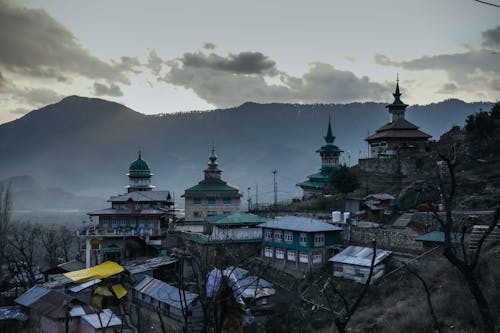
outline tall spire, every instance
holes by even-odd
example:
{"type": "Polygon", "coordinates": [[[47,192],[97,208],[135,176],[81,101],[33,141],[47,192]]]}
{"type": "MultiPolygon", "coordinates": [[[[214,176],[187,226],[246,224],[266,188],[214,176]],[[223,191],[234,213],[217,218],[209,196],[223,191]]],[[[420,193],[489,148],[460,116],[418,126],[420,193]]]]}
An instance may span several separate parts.
{"type": "Polygon", "coordinates": [[[326,142],[330,144],[333,143],[335,138],[332,133],[331,124],[331,118],[329,114],[328,128],[327,133],[327,134],[324,138],[326,142]]]}
{"type": "Polygon", "coordinates": [[[216,146],[212,145],[211,153],[209,157],[208,168],[204,170],[205,175],[205,179],[220,179],[221,175],[221,171],[218,167],[217,156],[215,152],[215,147],[216,146]]]}
{"type": "Polygon", "coordinates": [[[217,160],[217,155],[215,153],[215,147],[216,146],[212,145],[211,154],[209,157],[210,163],[209,161],[209,166],[213,166],[215,167],[219,164],[215,161],[217,160]]]}
{"type": "Polygon", "coordinates": [[[399,87],[399,73],[397,74],[397,78],[396,82],[397,81],[395,93],[393,95],[395,99],[399,99],[401,95],[399,87]]]}

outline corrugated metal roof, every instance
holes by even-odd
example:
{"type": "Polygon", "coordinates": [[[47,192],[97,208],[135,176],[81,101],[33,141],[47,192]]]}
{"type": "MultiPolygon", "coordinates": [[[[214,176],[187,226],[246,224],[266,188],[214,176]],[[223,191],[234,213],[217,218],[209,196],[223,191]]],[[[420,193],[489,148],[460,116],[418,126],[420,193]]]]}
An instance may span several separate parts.
{"type": "Polygon", "coordinates": [[[167,256],[158,257],[146,260],[142,262],[135,263],[125,266],[124,265],[125,270],[131,274],[136,274],[152,270],[159,267],[169,265],[174,263],[178,261],[177,259],[171,258],[167,256]]]}
{"type": "Polygon", "coordinates": [[[184,303],[184,296],[187,305],[191,304],[199,295],[185,290],[185,295],[179,292],[179,289],[164,282],[153,278],[148,276],[147,276],[135,286],[134,289],[141,293],[148,295],[152,298],[164,303],[168,304],[177,308],[181,308],[181,302],[180,297],[182,294],[183,300],[184,303]]]}
{"type": "Polygon", "coordinates": [[[34,286],[14,300],[14,302],[23,306],[29,307],[29,306],[42,297],[50,291],[50,289],[40,286],[34,286]]]}
{"type": "Polygon", "coordinates": [[[73,260],[66,262],[58,265],[56,266],[66,271],[67,272],[84,269],[85,267],[85,263],[82,262],[77,260],[73,260]]]}
{"type": "MultiPolygon", "coordinates": [[[[350,246],[346,248],[346,249],[329,259],[330,262],[338,263],[349,264],[360,266],[370,267],[373,254],[373,249],[368,247],[350,246]]],[[[384,250],[376,249],[376,256],[374,266],[378,264],[390,255],[393,252],[384,250]]]]}
{"type": "Polygon", "coordinates": [[[6,307],[0,307],[0,321],[3,320],[19,320],[24,321],[28,319],[28,316],[22,312],[20,308],[16,306],[8,306],[6,307]]]}
{"type": "Polygon", "coordinates": [[[289,216],[282,216],[275,220],[271,220],[265,223],[260,225],[260,226],[265,228],[287,230],[309,232],[334,231],[340,231],[344,230],[340,227],[315,219],[303,217],[289,216]]]}
{"type": "Polygon", "coordinates": [[[90,324],[93,328],[98,329],[109,327],[120,326],[123,322],[109,309],[103,309],[99,314],[95,313],[81,316],[82,320],[90,324]]]}
{"type": "MultiPolygon", "coordinates": [[[[444,243],[445,238],[444,235],[445,234],[441,231],[434,231],[419,236],[414,239],[417,241],[423,241],[427,242],[444,243]]],[[[454,243],[460,243],[461,241],[461,233],[451,233],[451,242],[454,243]]],[[[470,236],[470,235],[465,233],[464,238],[464,242],[468,243],[470,236]]]]}
{"type": "Polygon", "coordinates": [[[86,314],[85,310],[84,309],[81,305],[75,305],[77,306],[73,306],[70,311],[70,316],[73,317],[79,317],[86,314]]]}
{"type": "Polygon", "coordinates": [[[80,284],[70,288],[68,290],[72,292],[77,293],[85,289],[95,285],[103,281],[100,279],[94,279],[80,284]]]}
{"type": "Polygon", "coordinates": [[[367,200],[373,198],[373,199],[382,200],[395,200],[395,197],[389,194],[385,193],[377,193],[375,194],[371,194],[363,198],[365,199],[363,200],[367,200]]]}
{"type": "Polygon", "coordinates": [[[221,225],[247,224],[257,224],[261,223],[266,222],[266,219],[257,215],[248,213],[242,213],[238,212],[236,213],[228,213],[211,216],[207,217],[207,222],[212,224],[221,225]]]}
{"type": "Polygon", "coordinates": [[[121,195],[113,196],[109,198],[108,202],[125,202],[131,199],[136,202],[148,202],[167,201],[167,197],[170,192],[168,191],[133,191],[135,192],[126,193],[121,195]]]}

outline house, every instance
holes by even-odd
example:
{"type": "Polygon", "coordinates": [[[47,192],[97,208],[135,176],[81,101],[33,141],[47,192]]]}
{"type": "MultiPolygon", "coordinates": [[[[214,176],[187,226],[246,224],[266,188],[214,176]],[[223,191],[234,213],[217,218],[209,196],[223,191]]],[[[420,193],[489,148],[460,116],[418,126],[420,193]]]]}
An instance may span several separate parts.
{"type": "Polygon", "coordinates": [[[367,219],[371,221],[382,221],[384,217],[392,214],[395,202],[395,197],[389,194],[385,193],[379,193],[375,194],[371,194],[365,197],[364,198],[363,207],[365,208],[366,214],[367,219]]]}
{"type": "Polygon", "coordinates": [[[290,216],[284,216],[276,219],[268,221],[261,225],[262,229],[262,258],[276,266],[301,271],[309,271],[324,265],[332,252],[335,246],[341,243],[341,236],[342,228],[322,221],[310,218],[290,216]]]}
{"type": "Polygon", "coordinates": [[[203,311],[198,294],[183,290],[179,290],[178,288],[149,276],[145,276],[142,280],[135,285],[132,292],[133,302],[140,306],[155,312],[160,312],[164,315],[180,322],[184,322],[183,311],[187,311],[189,324],[197,324],[203,320],[203,311]]]}
{"type": "MultiPolygon", "coordinates": [[[[334,276],[352,280],[359,283],[366,283],[369,275],[373,254],[373,248],[354,246],[349,246],[344,250],[329,259],[329,261],[333,263],[334,276]]],[[[385,271],[385,259],[393,252],[379,249],[376,249],[376,254],[372,276],[370,283],[373,283],[383,275],[385,271]]]]}

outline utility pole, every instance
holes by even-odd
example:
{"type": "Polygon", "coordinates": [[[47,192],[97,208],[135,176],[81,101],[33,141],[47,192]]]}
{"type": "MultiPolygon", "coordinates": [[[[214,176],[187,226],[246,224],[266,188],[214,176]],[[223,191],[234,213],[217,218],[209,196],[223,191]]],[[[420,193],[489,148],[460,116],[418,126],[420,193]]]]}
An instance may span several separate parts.
{"type": "Polygon", "coordinates": [[[249,187],[247,188],[248,192],[247,198],[248,208],[248,212],[250,212],[251,208],[251,187],[249,187]]]}
{"type": "Polygon", "coordinates": [[[258,183],[256,183],[255,201],[255,209],[258,210],[258,183]]]}
{"type": "Polygon", "coordinates": [[[272,171],[273,175],[274,194],[274,204],[276,210],[277,208],[277,201],[278,203],[277,196],[277,186],[276,175],[278,171],[276,169],[272,171]]]}

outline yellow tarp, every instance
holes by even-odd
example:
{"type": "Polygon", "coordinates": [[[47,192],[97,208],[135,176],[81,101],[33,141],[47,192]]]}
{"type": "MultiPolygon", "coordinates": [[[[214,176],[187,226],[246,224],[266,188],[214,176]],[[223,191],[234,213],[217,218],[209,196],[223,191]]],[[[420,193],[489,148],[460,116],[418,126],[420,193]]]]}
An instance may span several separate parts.
{"type": "Polygon", "coordinates": [[[116,263],[111,261],[105,261],[107,262],[85,269],[64,273],[66,277],[77,283],[81,283],[96,279],[101,279],[109,277],[117,274],[125,270],[123,267],[116,263]]]}
{"type": "Polygon", "coordinates": [[[117,298],[120,299],[126,295],[127,293],[126,289],[120,284],[117,284],[112,286],[112,289],[117,298]]]}
{"type": "Polygon", "coordinates": [[[108,288],[103,286],[99,286],[94,290],[94,294],[96,295],[107,296],[113,296],[113,294],[111,292],[108,288]]]}

